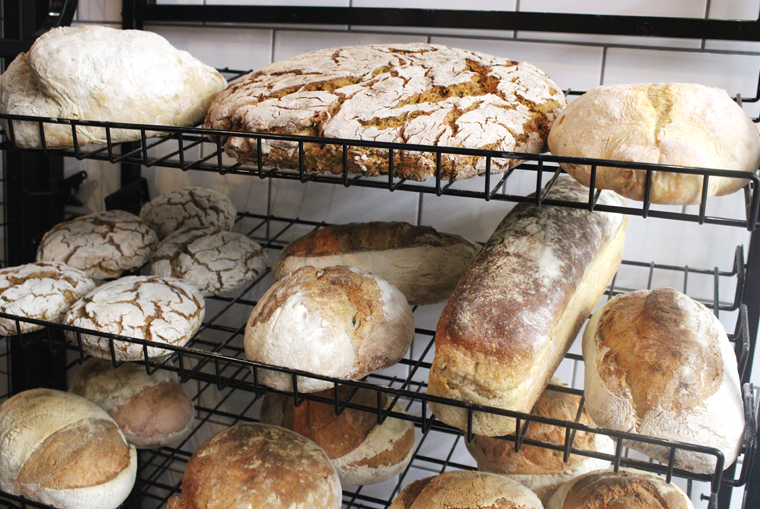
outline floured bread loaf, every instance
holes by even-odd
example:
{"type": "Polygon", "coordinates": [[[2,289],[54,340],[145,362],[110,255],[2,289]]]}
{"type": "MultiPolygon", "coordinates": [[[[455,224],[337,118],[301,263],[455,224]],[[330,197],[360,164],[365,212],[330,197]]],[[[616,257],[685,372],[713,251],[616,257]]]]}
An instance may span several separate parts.
{"type": "Polygon", "coordinates": [[[173,233],[210,227],[215,227],[221,230],[228,231],[232,229],[237,215],[236,207],[227,196],[217,191],[201,187],[186,187],[160,195],[144,205],[140,212],[140,218],[148,224],[158,235],[162,239],[173,233]]]}
{"type": "MultiPolygon", "coordinates": [[[[12,315],[57,323],[61,323],[71,306],[88,292],[95,288],[95,283],[83,272],[60,262],[38,262],[15,267],[10,267],[0,270],[0,311],[12,315]]],[[[18,333],[15,320],[7,319],[0,319],[0,335],[6,336],[18,333]]],[[[40,329],[43,326],[25,322],[19,322],[21,333],[25,333],[40,329]]]]}
{"type": "MultiPolygon", "coordinates": [[[[264,397],[261,412],[261,421],[290,429],[312,440],[324,450],[335,467],[342,485],[361,485],[379,483],[398,475],[411,460],[415,438],[413,422],[388,417],[381,425],[377,421],[378,398],[376,392],[366,389],[359,389],[354,395],[355,387],[339,386],[339,397],[342,402],[350,399],[351,403],[369,408],[375,411],[345,408],[340,415],[336,415],[334,405],[308,400],[296,408],[292,396],[269,392],[264,397]]],[[[334,390],[330,389],[317,394],[323,398],[334,399],[334,390]]],[[[380,399],[384,409],[388,408],[390,402],[383,393],[380,399]]],[[[395,404],[394,411],[404,413],[402,404],[395,404]]]]}
{"type": "MultiPolygon", "coordinates": [[[[538,496],[542,503],[546,504],[556,489],[571,479],[584,473],[609,466],[609,461],[573,454],[563,463],[563,451],[528,445],[523,445],[519,453],[515,451],[513,441],[476,435],[471,442],[466,443],[466,447],[478,464],[478,470],[506,475],[530,489],[538,496]]],[[[575,422],[581,397],[562,392],[546,389],[540,397],[533,414],[565,421],[575,422]]],[[[580,450],[609,454],[614,454],[614,442],[605,435],[577,431],[572,446],[580,450]]],[[[531,421],[525,438],[561,445],[565,444],[566,428],[531,421]]],[[[594,425],[584,407],[579,422],[585,425],[594,425]]],[[[566,386],[564,382],[555,377],[551,380],[550,384],[566,386]]]]}
{"type": "Polygon", "coordinates": [[[197,449],[188,463],[183,477],[182,488],[182,497],[173,497],[169,500],[168,509],[218,509],[241,508],[292,509],[341,509],[341,486],[334,468],[325,453],[313,442],[298,434],[280,427],[256,423],[235,425],[215,435],[197,449]]]}
{"type": "Polygon", "coordinates": [[[115,509],[127,498],[135,482],[137,467],[137,455],[134,447],[130,447],[116,424],[104,410],[83,398],[69,393],[47,389],[35,389],[22,392],[5,401],[0,408],[0,490],[61,509],[115,509]]]}
{"type": "MultiPolygon", "coordinates": [[[[715,315],[704,306],[672,288],[664,288],[650,291],[644,290],[618,296],[612,299],[592,317],[583,336],[586,406],[591,416],[599,426],[677,441],[718,448],[724,453],[726,468],[734,462],[740,452],[745,421],[736,358],[722,325],[715,315]]],[[[676,467],[700,473],[714,473],[716,456],[678,449],[675,459],[676,467]]],[[[625,444],[663,462],[668,462],[670,449],[634,441],[625,444]]]]}
{"type": "MultiPolygon", "coordinates": [[[[695,84],[666,84],[605,85],[592,90],[572,102],[561,114],[553,125],[548,141],[551,152],[556,155],[732,170],[754,173],[760,164],[760,139],[757,128],[747,114],[721,89],[695,84]]],[[[700,204],[703,176],[657,171],[652,174],[651,202],[663,204],[700,204]]],[[[599,166],[596,171],[596,188],[610,189],[628,198],[643,201],[646,187],[646,171],[599,166]]],[[[708,197],[733,193],[748,183],[744,178],[709,177],[708,197]]],[[[590,183],[591,166],[561,163],[562,168],[587,187],[590,183]]]]}
{"type": "Polygon", "coordinates": [[[329,226],[312,232],[290,243],[280,254],[273,265],[274,278],[279,279],[299,268],[308,265],[318,268],[340,265],[355,266],[382,278],[399,289],[412,305],[433,303],[445,300],[450,296],[459,279],[481,249],[479,245],[457,235],[441,233],[428,226],[415,226],[402,222],[371,222],[329,226]]]}
{"type": "MultiPolygon", "coordinates": [[[[436,350],[429,376],[428,394],[495,407],[528,413],[536,402],[619,265],[621,260],[627,216],[562,207],[519,204],[502,221],[482,251],[462,278],[440,317],[435,338],[436,350]]],[[[490,413],[473,412],[473,433],[487,436],[500,436],[514,433],[515,419],[490,413]]],[[[589,192],[567,175],[558,179],[548,195],[549,199],[586,202],[589,192]]],[[[430,407],[438,418],[448,424],[466,430],[468,417],[466,409],[431,402],[430,407]]],[[[610,192],[602,192],[598,202],[623,207],[625,200],[610,192]]]]}
{"type": "MultiPolygon", "coordinates": [[[[103,26],[85,25],[74,28],[65,27],[54,28],[37,39],[28,53],[21,53],[10,65],[0,80],[0,112],[4,113],[58,118],[178,126],[191,126],[203,120],[213,96],[227,86],[224,78],[212,68],[203,64],[186,52],[177,50],[158,34],[140,30],[117,30],[103,26]]],[[[63,124],[45,124],[45,140],[48,148],[72,148],[73,144],[71,125],[63,124]]],[[[23,148],[41,148],[38,122],[13,122],[16,144],[23,148]]],[[[77,144],[105,143],[107,139],[104,128],[77,127],[77,144]]],[[[140,130],[111,129],[112,142],[140,140],[140,130]]]]}
{"type": "Polygon", "coordinates": [[[116,368],[107,360],[92,357],[83,363],[73,376],[69,389],[74,394],[81,396],[103,408],[116,421],[129,443],[139,448],[156,448],[180,441],[191,432],[194,419],[194,404],[182,391],[177,373],[161,369],[151,375],[147,374],[144,366],[136,363],[124,363],[116,368]]]}
{"type": "Polygon", "coordinates": [[[37,250],[36,261],[59,261],[81,270],[94,279],[105,279],[119,277],[123,272],[139,268],[148,261],[151,253],[158,244],[158,238],[148,225],[135,215],[119,210],[112,210],[82,216],[70,221],[59,223],[44,235],[37,250]]]}
{"type": "MultiPolygon", "coordinates": [[[[372,372],[396,364],[408,350],[414,335],[414,318],[403,294],[380,278],[353,267],[330,267],[319,270],[307,265],[277,282],[265,293],[251,313],[245,330],[245,351],[248,359],[268,364],[306,371],[320,375],[346,379],[359,379],[372,372]]],[[[293,390],[291,374],[259,369],[259,380],[267,386],[284,391],[293,390]]],[[[334,387],[332,382],[298,376],[298,391],[314,392],[334,387]]]]}
{"type": "MultiPolygon", "coordinates": [[[[169,355],[172,351],[160,348],[160,343],[183,346],[200,327],[205,311],[204,299],[196,288],[177,279],[154,276],[129,276],[104,284],[78,301],[67,314],[65,323],[69,325],[132,338],[154,341],[159,346],[148,346],[147,352],[149,359],[169,355]]],[[[110,339],[90,334],[81,334],[82,343],[86,352],[98,358],[111,359],[110,339]]],[[[143,360],[143,345],[117,340],[113,341],[115,360],[120,361],[132,361],[143,360]]],[[[75,332],[65,331],[71,341],[78,341],[75,332]]]]}
{"type": "MultiPolygon", "coordinates": [[[[475,52],[436,45],[416,43],[324,49],[272,64],[237,80],[215,98],[205,122],[207,128],[252,132],[272,132],[336,138],[525,152],[542,152],[553,120],[566,103],[564,95],[555,83],[533,65],[475,52]]],[[[394,175],[424,181],[435,173],[435,154],[402,150],[394,154],[394,175]]],[[[343,163],[342,145],[306,143],[304,147],[306,171],[342,173],[343,163]]],[[[348,156],[349,172],[370,176],[388,174],[388,150],[351,147],[348,156]]],[[[298,168],[299,154],[297,143],[263,140],[262,147],[263,164],[289,169],[298,168]]],[[[485,172],[486,158],[462,155],[443,155],[442,176],[446,179],[468,178],[485,172]]],[[[241,161],[257,161],[257,144],[255,139],[228,137],[224,139],[224,150],[241,161]]],[[[519,160],[495,158],[491,170],[496,173],[517,165],[519,160]]]]}

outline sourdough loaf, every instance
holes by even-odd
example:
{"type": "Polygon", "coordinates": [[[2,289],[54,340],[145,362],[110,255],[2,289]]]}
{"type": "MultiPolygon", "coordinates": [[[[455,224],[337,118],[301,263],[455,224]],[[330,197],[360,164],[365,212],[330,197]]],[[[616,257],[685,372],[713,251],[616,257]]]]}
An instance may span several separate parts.
{"type": "Polygon", "coordinates": [[[162,240],[170,234],[212,227],[225,231],[231,230],[237,216],[237,209],[231,200],[224,194],[215,190],[196,186],[192,186],[174,190],[159,196],[145,204],[140,211],[140,218],[148,224],[162,240]]]}

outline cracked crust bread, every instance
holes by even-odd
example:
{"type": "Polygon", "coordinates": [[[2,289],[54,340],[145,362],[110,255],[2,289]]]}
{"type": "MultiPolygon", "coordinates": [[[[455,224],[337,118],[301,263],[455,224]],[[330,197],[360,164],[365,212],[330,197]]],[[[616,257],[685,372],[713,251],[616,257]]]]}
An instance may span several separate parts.
{"type": "MultiPolygon", "coordinates": [[[[757,128],[745,112],[722,89],[695,84],[668,84],[605,85],[592,90],[575,100],[562,112],[553,125],[548,142],[552,154],[557,155],[743,171],[753,175],[760,164],[760,139],[757,128]]],[[[703,176],[656,171],[652,173],[651,203],[681,205],[701,203],[703,176]]],[[[628,198],[643,201],[646,187],[646,171],[598,166],[595,183],[596,188],[610,189],[628,198]]],[[[744,179],[710,176],[707,197],[725,195],[737,191],[748,182],[744,179]]],[[[586,186],[590,185],[591,166],[560,162],[561,167],[586,186]]]]}
{"type": "Polygon", "coordinates": [[[81,365],[72,378],[69,389],[71,393],[81,396],[101,407],[115,420],[128,442],[138,448],[155,448],[178,442],[188,436],[193,427],[194,417],[194,404],[182,391],[177,373],[161,369],[151,375],[147,374],[144,365],[127,362],[114,368],[110,360],[91,357],[81,365]]]}
{"type": "Polygon", "coordinates": [[[267,257],[260,245],[245,235],[235,232],[221,231],[214,227],[181,232],[167,236],[159,245],[151,257],[151,275],[179,278],[198,288],[204,297],[221,294],[234,290],[255,279],[265,271],[267,266],[267,257]]]}
{"type": "Polygon", "coordinates": [[[105,411],[83,398],[69,393],[47,389],[34,389],[19,393],[4,402],[0,407],[0,490],[60,509],[115,509],[127,498],[134,484],[137,470],[137,454],[134,447],[129,446],[117,425],[105,411]]]}
{"type": "Polygon", "coordinates": [[[541,502],[529,489],[505,476],[481,472],[454,470],[432,477],[420,479],[406,486],[394,500],[389,509],[543,509],[541,502]]]}
{"type": "Polygon", "coordinates": [[[80,270],[95,279],[106,279],[118,277],[124,272],[139,268],[147,262],[158,243],[158,239],[155,233],[148,225],[135,215],[121,210],[112,210],[82,216],[70,221],[59,223],[44,235],[37,249],[36,261],[58,261],[80,270]]]}
{"type": "Polygon", "coordinates": [[[341,265],[355,266],[382,278],[399,289],[411,305],[429,304],[444,301],[451,295],[458,281],[480,250],[481,246],[460,236],[446,233],[440,233],[428,226],[416,226],[403,222],[371,222],[329,226],[312,232],[288,244],[281,252],[273,266],[274,279],[280,279],[298,268],[309,265],[319,268],[341,265]]]}
{"type": "MultiPolygon", "coordinates": [[[[543,151],[552,122],[567,102],[558,86],[534,65],[480,53],[437,45],[415,43],[323,49],[272,64],[237,80],[215,98],[205,122],[207,128],[247,132],[281,133],[334,138],[536,153],[543,151]]],[[[435,154],[408,150],[394,152],[394,176],[424,181],[435,174],[435,154]]],[[[304,149],[306,171],[340,173],[343,169],[343,145],[305,143],[304,149]]],[[[367,176],[388,174],[388,150],[353,146],[347,155],[348,172],[367,176]]],[[[442,178],[453,180],[473,177],[486,172],[485,157],[445,154],[442,158],[442,178]]],[[[298,169],[299,153],[297,143],[262,139],[262,163],[284,169],[298,169]]],[[[254,138],[223,137],[225,152],[243,162],[257,162],[257,144],[254,138]]],[[[493,158],[491,172],[502,172],[520,163],[517,159],[493,158]]]]}
{"type": "MultiPolygon", "coordinates": [[[[263,296],[252,311],[246,327],[244,343],[247,359],[330,377],[353,380],[359,379],[372,372],[396,364],[408,350],[414,336],[414,318],[405,298],[397,289],[378,277],[353,267],[330,267],[319,270],[307,265],[277,282],[263,296]]],[[[272,388],[283,391],[293,391],[293,378],[290,374],[259,368],[259,381],[272,388]]],[[[333,387],[333,382],[298,376],[298,390],[302,392],[315,392],[333,387]]]]}
{"type": "Polygon", "coordinates": [[[218,509],[241,508],[291,509],[340,509],[342,496],[340,482],[333,466],[326,454],[317,444],[294,432],[277,426],[255,423],[247,423],[232,426],[212,437],[199,447],[188,462],[182,481],[182,497],[173,497],[169,500],[168,509],[218,509]]]}
{"type": "MultiPolygon", "coordinates": [[[[184,345],[200,327],[205,311],[204,299],[196,288],[177,279],[152,276],[129,276],[105,284],[88,294],[74,305],[67,315],[65,324],[73,326],[132,338],[148,340],[157,344],[184,345]]],[[[107,338],[90,334],[81,334],[84,350],[90,355],[104,359],[111,359],[110,342],[107,338]]],[[[117,340],[113,341],[115,360],[120,361],[143,361],[143,345],[117,340]]],[[[154,359],[169,355],[172,351],[149,345],[146,352],[149,358],[154,359]]],[[[77,334],[66,330],[66,335],[72,341],[77,342],[77,334]]]]}
{"type": "MultiPolygon", "coordinates": [[[[177,50],[158,34],[140,30],[118,30],[101,26],[55,27],[39,37],[27,53],[21,53],[10,65],[0,80],[0,113],[57,118],[177,126],[192,126],[203,120],[213,97],[226,87],[226,81],[217,71],[194,58],[188,52],[177,50]]],[[[47,148],[64,149],[74,147],[71,125],[46,123],[44,127],[47,148]]],[[[41,148],[39,124],[35,122],[13,122],[16,144],[22,148],[41,148]]],[[[103,143],[107,141],[105,129],[93,127],[77,127],[77,141],[80,146],[92,143],[103,143]]],[[[112,129],[110,133],[112,142],[140,140],[140,130],[112,129]]],[[[148,137],[159,134],[147,131],[148,137]]]]}
{"type": "MultiPolygon", "coordinates": [[[[435,340],[435,354],[429,375],[428,394],[466,402],[527,413],[532,409],[621,262],[627,216],[572,208],[520,203],[503,219],[479,255],[462,278],[439,318],[435,340]]],[[[515,420],[509,417],[475,411],[472,420],[474,434],[489,436],[502,436],[515,432],[515,420]]],[[[547,198],[586,203],[589,191],[567,175],[558,177],[547,198]]],[[[441,421],[467,431],[468,409],[430,402],[431,409],[441,421]]],[[[612,192],[603,191],[597,203],[624,207],[625,200],[612,192]]]]}
{"type": "MultiPolygon", "coordinates": [[[[671,440],[717,448],[724,453],[726,469],[735,461],[740,451],[745,423],[742,397],[735,353],[719,320],[708,308],[672,288],[663,288],[650,291],[644,290],[618,296],[612,299],[592,317],[583,336],[586,406],[591,416],[599,426],[671,440]]],[[[675,460],[676,467],[699,473],[713,473],[716,466],[716,456],[678,449],[675,460]]],[[[625,444],[658,460],[667,463],[670,449],[634,441],[625,444]]]]}
{"type": "MultiPolygon", "coordinates": [[[[530,489],[538,496],[542,503],[546,504],[556,489],[573,478],[590,471],[602,469],[609,466],[609,461],[575,454],[571,454],[567,462],[563,462],[563,451],[528,445],[523,445],[519,452],[515,452],[514,442],[498,438],[475,435],[471,442],[466,442],[466,447],[476,461],[480,471],[506,475],[530,489]]],[[[575,422],[581,400],[580,396],[547,388],[540,397],[532,414],[570,422],[575,422]]],[[[615,449],[613,441],[606,435],[578,431],[574,438],[573,447],[582,450],[613,455],[615,449]]],[[[531,422],[524,438],[557,444],[563,447],[566,437],[566,428],[535,422],[531,422]]],[[[595,426],[584,407],[578,422],[588,426],[595,426]]],[[[566,383],[554,376],[549,384],[567,387],[566,383]]]]}
{"type": "MultiPolygon", "coordinates": [[[[382,424],[378,424],[377,410],[378,406],[378,393],[367,389],[341,385],[338,389],[338,396],[341,402],[363,406],[368,409],[345,408],[340,415],[336,415],[334,404],[308,400],[296,407],[292,396],[269,391],[264,396],[260,418],[263,423],[281,426],[294,431],[312,440],[324,450],[334,465],[343,486],[373,484],[383,482],[401,473],[412,458],[415,435],[413,422],[389,417],[382,424]]],[[[314,394],[332,401],[336,395],[333,388],[314,394]]],[[[391,402],[384,394],[380,394],[380,403],[383,409],[387,410],[391,402]]],[[[403,406],[398,403],[393,407],[394,412],[404,413],[403,406]]]]}
{"type": "Polygon", "coordinates": [[[621,468],[617,474],[611,470],[604,470],[588,473],[575,478],[564,485],[554,494],[546,506],[547,509],[695,509],[688,496],[675,484],[669,484],[661,477],[647,472],[621,468]]]}
{"type": "Polygon", "coordinates": [[[230,199],[225,195],[217,191],[201,187],[186,187],[160,195],[144,205],[140,212],[140,218],[148,224],[157,234],[160,240],[173,233],[208,227],[215,227],[221,230],[228,231],[232,229],[237,215],[237,209],[230,199]]]}
{"type": "MultiPolygon", "coordinates": [[[[95,282],[83,272],[60,262],[37,262],[0,270],[0,312],[28,318],[57,323],[61,323],[71,306],[80,298],[96,287],[95,282]]],[[[0,335],[6,336],[18,333],[15,320],[7,319],[0,319],[0,335]]],[[[19,322],[21,333],[31,332],[44,326],[25,322],[19,322]]]]}

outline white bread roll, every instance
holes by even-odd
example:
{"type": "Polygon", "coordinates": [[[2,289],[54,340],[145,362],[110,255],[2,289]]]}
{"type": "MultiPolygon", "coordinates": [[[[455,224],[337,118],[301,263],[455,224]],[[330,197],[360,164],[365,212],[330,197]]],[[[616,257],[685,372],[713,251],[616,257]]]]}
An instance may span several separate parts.
{"type": "MultiPolygon", "coordinates": [[[[721,89],[695,84],[642,84],[606,85],[593,89],[577,99],[564,109],[553,125],[547,141],[553,155],[584,157],[741,171],[751,174],[757,171],[760,164],[760,137],[752,119],[721,89]]],[[[703,178],[697,175],[662,172],[652,172],[651,203],[670,204],[700,204],[703,178]]],[[[597,188],[610,189],[628,198],[643,201],[646,184],[646,171],[599,166],[597,171],[595,184],[597,188]]],[[[709,178],[708,197],[733,193],[745,185],[748,180],[713,176],[709,178]]],[[[586,186],[590,185],[591,166],[561,163],[561,167],[586,186]]]]}
{"type": "MultiPolygon", "coordinates": [[[[479,470],[499,474],[505,474],[533,491],[545,505],[557,488],[571,479],[584,473],[608,467],[609,461],[574,454],[570,455],[567,463],[563,462],[563,452],[546,448],[528,445],[523,445],[519,453],[515,452],[514,442],[493,437],[487,437],[476,435],[471,442],[466,443],[466,447],[477,463],[479,470]]],[[[580,401],[580,397],[567,393],[546,389],[538,400],[534,414],[541,416],[567,421],[575,421],[580,401]]],[[[614,454],[614,442],[606,435],[577,431],[572,447],[587,451],[614,454]]],[[[531,422],[525,438],[564,445],[566,436],[566,428],[535,422],[531,422]]],[[[594,425],[584,407],[579,423],[586,425],[594,425]]],[[[553,385],[568,386],[561,380],[555,377],[549,382],[553,385]]]]}
{"type": "Polygon", "coordinates": [[[165,370],[160,370],[151,375],[147,374],[144,366],[133,363],[124,363],[115,369],[110,361],[92,357],[83,363],[73,376],[69,391],[85,398],[107,411],[119,426],[129,443],[139,448],[156,448],[180,441],[188,435],[192,429],[194,420],[194,404],[183,392],[176,373],[165,370]]]}
{"type": "MultiPolygon", "coordinates": [[[[277,282],[265,293],[251,313],[245,332],[245,351],[248,359],[265,363],[332,377],[347,379],[358,379],[374,371],[391,366],[399,361],[407,351],[414,336],[414,318],[403,294],[380,278],[353,267],[331,267],[319,270],[309,266],[300,269],[277,282]]],[[[259,380],[267,386],[284,391],[292,390],[292,378],[291,374],[259,369],[259,380]]],[[[332,382],[298,376],[298,390],[305,392],[314,392],[332,387],[332,382]]]]}
{"type": "Polygon", "coordinates": [[[301,435],[277,426],[255,423],[247,423],[233,426],[213,436],[197,449],[188,463],[182,480],[182,497],[173,497],[169,500],[168,509],[216,509],[245,508],[287,509],[341,509],[341,488],[338,477],[332,464],[324,452],[314,443],[301,435]]]}
{"type": "Polygon", "coordinates": [[[173,233],[212,227],[225,231],[231,230],[237,216],[237,209],[231,200],[224,194],[215,190],[196,186],[192,186],[174,190],[159,196],[144,205],[140,211],[140,218],[145,221],[155,232],[160,240],[173,233]]]}
{"type": "Polygon", "coordinates": [[[137,455],[134,447],[129,446],[116,424],[104,410],[81,397],[64,392],[45,389],[36,389],[19,393],[0,405],[0,490],[61,509],[114,509],[124,501],[134,485],[137,466],[137,455]]]}
{"type": "MultiPolygon", "coordinates": [[[[704,306],[672,288],[664,288],[650,291],[644,290],[617,296],[595,313],[586,328],[583,338],[586,406],[592,418],[599,426],[671,440],[718,448],[725,454],[725,468],[734,462],[741,448],[744,425],[744,413],[736,357],[720,321],[704,306]]],[[[675,460],[676,467],[700,473],[714,472],[716,460],[713,456],[678,449],[675,460]]],[[[664,462],[668,461],[669,449],[630,440],[628,446],[664,462]]]]}
{"type": "Polygon", "coordinates": [[[575,478],[558,489],[547,504],[545,509],[695,509],[686,494],[674,484],[668,484],[662,477],[646,472],[621,468],[617,474],[612,470],[602,470],[588,473],[575,478]]]}
{"type": "MultiPolygon", "coordinates": [[[[435,338],[436,350],[429,377],[428,393],[435,396],[528,413],[534,405],[620,264],[627,216],[560,207],[519,204],[502,221],[482,251],[462,278],[440,317],[435,338]]],[[[473,433],[487,436],[500,436],[514,433],[515,419],[484,412],[473,412],[473,433]]],[[[588,191],[568,176],[560,176],[547,198],[583,202],[588,199],[588,191]]],[[[430,408],[441,421],[463,430],[467,429],[467,409],[431,402],[430,408]]],[[[602,192],[598,203],[621,206],[625,200],[610,192],[602,192]]]]}
{"type": "MultiPolygon", "coordinates": [[[[410,421],[392,418],[386,418],[382,425],[377,424],[377,413],[350,408],[345,408],[339,416],[335,415],[334,405],[307,400],[296,408],[292,396],[267,391],[263,400],[260,419],[264,423],[278,425],[297,432],[313,441],[322,448],[331,460],[337,471],[342,485],[359,485],[379,483],[398,475],[411,460],[415,439],[414,424],[410,421]]],[[[377,409],[377,394],[373,391],[361,388],[351,399],[351,403],[377,409]]],[[[339,397],[341,401],[347,401],[356,388],[348,386],[339,386],[339,397]]],[[[328,390],[316,394],[325,398],[334,399],[334,390],[328,390]]],[[[384,410],[388,408],[390,401],[382,393],[381,398],[384,410]]],[[[402,405],[396,403],[394,411],[404,413],[402,405]]]]}

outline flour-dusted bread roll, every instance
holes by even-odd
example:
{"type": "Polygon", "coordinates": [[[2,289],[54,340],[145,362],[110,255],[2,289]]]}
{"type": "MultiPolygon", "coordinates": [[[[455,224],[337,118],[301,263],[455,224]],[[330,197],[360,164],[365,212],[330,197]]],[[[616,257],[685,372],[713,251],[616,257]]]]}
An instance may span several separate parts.
{"type": "MultiPolygon", "coordinates": [[[[429,394],[484,405],[528,413],[536,402],[591,311],[620,264],[627,216],[569,208],[518,204],[502,221],[482,251],[462,278],[440,317],[435,338],[436,350],[429,377],[429,394]]],[[[501,436],[515,432],[515,419],[476,411],[473,416],[473,433],[487,436],[501,436]]],[[[562,200],[586,202],[589,192],[567,175],[557,180],[547,197],[562,200]]],[[[467,410],[450,405],[431,403],[432,410],[439,419],[461,429],[467,430],[467,410]]],[[[602,192],[598,203],[621,206],[626,201],[611,192],[602,192]]]]}
{"type": "Polygon", "coordinates": [[[34,389],[17,394],[0,405],[0,490],[61,509],[114,509],[126,499],[135,482],[137,467],[137,455],[134,447],[130,447],[116,424],[104,410],[83,398],[69,393],[47,389],[34,389]]]}
{"type": "MultiPolygon", "coordinates": [[[[103,26],[86,25],[75,28],[65,27],[54,28],[37,39],[28,53],[21,53],[10,65],[0,80],[0,113],[59,118],[176,126],[192,126],[204,119],[212,98],[227,85],[225,79],[212,68],[203,64],[186,52],[177,50],[158,34],[140,30],[117,30],[103,26]]],[[[48,148],[73,148],[72,128],[66,124],[45,124],[45,141],[48,148]]],[[[23,148],[41,148],[38,122],[13,122],[16,144],[23,148]]],[[[92,127],[77,127],[78,145],[107,142],[105,129],[92,127]]],[[[111,129],[112,142],[140,140],[140,130],[111,129]]]]}
{"type": "MultiPolygon", "coordinates": [[[[80,298],[95,288],[95,283],[83,272],[60,262],[38,262],[15,267],[10,267],[0,270],[0,312],[28,318],[57,323],[61,323],[71,306],[80,298]]],[[[15,320],[9,319],[0,319],[0,335],[6,336],[18,333],[15,320]]],[[[25,322],[19,322],[20,333],[25,333],[40,329],[43,326],[25,322]]]]}
{"type": "MultiPolygon", "coordinates": [[[[612,299],[592,317],[583,336],[586,406],[592,418],[599,426],[677,441],[717,448],[724,453],[726,468],[734,462],[740,452],[744,427],[744,412],[735,354],[721,323],[706,307],[672,288],[664,288],[650,291],[644,290],[618,296],[612,299]]],[[[679,449],[674,460],[677,467],[700,473],[715,472],[716,457],[679,449]]],[[[668,461],[670,449],[633,441],[628,446],[664,462],[668,461]]]]}
{"type": "Polygon", "coordinates": [[[44,235],[37,250],[36,261],[58,261],[81,270],[94,279],[105,279],[118,277],[125,271],[136,269],[147,263],[152,252],[158,244],[158,239],[154,231],[143,221],[135,215],[119,210],[112,210],[82,216],[70,221],[59,223],[44,235]]]}
{"type": "MultiPolygon", "coordinates": [[[[361,485],[379,483],[398,475],[411,460],[415,438],[413,422],[388,417],[381,425],[377,421],[378,398],[376,392],[366,389],[358,389],[348,386],[339,386],[339,399],[363,406],[375,411],[345,408],[340,415],[336,415],[334,405],[308,400],[296,408],[292,396],[267,391],[264,397],[261,412],[261,421],[294,430],[313,441],[322,448],[331,460],[337,471],[342,485],[361,485]]],[[[334,390],[327,390],[316,395],[330,399],[334,399],[334,390]]],[[[381,404],[384,410],[390,405],[390,401],[382,393],[381,404]]],[[[403,406],[397,403],[393,411],[404,413],[403,406]]]]}
{"type": "MultiPolygon", "coordinates": [[[[245,352],[249,359],[264,363],[342,379],[358,379],[374,371],[391,366],[398,362],[408,350],[414,335],[414,317],[403,295],[395,288],[380,278],[353,267],[330,267],[319,270],[309,266],[300,269],[277,282],[265,293],[251,313],[245,332],[245,352]]],[[[267,386],[284,391],[293,390],[291,374],[259,369],[259,380],[267,386]]],[[[315,392],[333,387],[332,382],[298,376],[298,391],[315,392]]]]}
{"type": "Polygon", "coordinates": [[[228,231],[232,229],[237,213],[236,207],[227,196],[217,191],[201,187],[186,187],[160,195],[144,205],[140,212],[140,216],[158,235],[161,240],[172,233],[211,227],[215,227],[221,230],[228,231]]]}
{"type": "Polygon", "coordinates": [[[389,509],[513,509],[543,509],[541,502],[529,489],[507,477],[490,473],[467,471],[451,471],[432,477],[424,478],[407,485],[394,500],[389,509]]]}
{"type": "MultiPolygon", "coordinates": [[[[158,346],[148,346],[147,353],[149,358],[157,358],[169,355],[172,351],[160,348],[161,344],[183,346],[200,327],[204,316],[205,304],[203,297],[195,287],[176,279],[153,276],[129,276],[104,284],[75,303],[67,315],[65,323],[72,326],[154,342],[158,346]]],[[[98,358],[111,359],[110,340],[94,334],[81,334],[82,343],[86,352],[98,358]]],[[[119,361],[132,361],[143,360],[143,345],[117,340],[113,341],[115,359],[119,361]]],[[[78,341],[75,332],[66,331],[66,335],[73,341],[78,341]]]]}
{"type": "MultiPolygon", "coordinates": [[[[660,84],[606,85],[592,90],[572,102],[558,117],[552,128],[548,141],[551,152],[556,155],[732,170],[754,173],[760,164],[760,137],[752,119],[721,89],[695,84],[660,84]]],[[[664,204],[700,204],[703,176],[659,171],[653,173],[650,202],[664,204]]],[[[628,198],[643,201],[646,187],[646,171],[599,166],[597,171],[595,184],[597,188],[610,189],[628,198]]],[[[708,197],[733,193],[748,183],[746,179],[711,176],[708,185],[708,197]]],[[[586,186],[590,185],[591,166],[561,163],[562,168],[586,186]]]]}
{"type": "Polygon", "coordinates": [[[694,509],[689,497],[676,484],[668,484],[662,477],[646,472],[620,468],[618,474],[611,470],[602,470],[588,473],[575,478],[558,489],[547,504],[545,509],[694,509]]]}
{"type": "Polygon", "coordinates": [[[312,232],[290,243],[281,253],[273,265],[274,278],[279,279],[299,268],[308,265],[318,268],[340,265],[348,265],[358,267],[382,278],[399,289],[411,304],[428,304],[446,300],[454,289],[459,279],[481,249],[479,245],[460,236],[446,233],[440,233],[428,226],[413,226],[404,222],[372,222],[330,226],[312,232]]]}
{"type": "Polygon", "coordinates": [[[147,374],[144,366],[136,363],[124,363],[115,368],[110,361],[92,357],[84,362],[73,376],[69,389],[73,393],[83,397],[103,408],[116,421],[129,443],[139,448],[156,448],[180,441],[188,435],[192,429],[194,418],[194,404],[182,391],[177,374],[166,370],[160,370],[151,375],[147,374]]]}
{"type": "Polygon", "coordinates": [[[315,443],[298,434],[280,427],[256,423],[235,425],[215,435],[196,450],[186,467],[182,484],[182,497],[173,497],[169,500],[168,509],[218,509],[241,508],[291,509],[341,509],[341,486],[335,470],[327,456],[315,443]]]}
{"type": "MultiPolygon", "coordinates": [[[[205,122],[206,127],[245,132],[272,132],[338,138],[523,152],[542,152],[552,123],[567,101],[559,86],[533,65],[475,52],[422,43],[412,43],[323,49],[274,63],[237,80],[215,98],[205,122]]],[[[435,154],[402,150],[394,152],[394,175],[424,181],[436,173],[435,154]]],[[[341,173],[343,166],[342,144],[304,144],[304,163],[307,171],[341,173]]],[[[353,146],[347,155],[348,171],[369,177],[388,173],[388,150],[353,146]]],[[[473,177],[486,171],[485,157],[444,154],[442,158],[442,178],[459,179],[473,177]]],[[[263,164],[291,169],[298,167],[299,152],[297,143],[262,140],[263,164]]],[[[224,150],[241,161],[257,161],[257,143],[253,138],[225,137],[224,150]]],[[[520,163],[519,159],[493,158],[492,173],[501,172],[520,163]]]]}
{"type": "MultiPolygon", "coordinates": [[[[481,471],[503,474],[531,489],[545,505],[557,488],[571,479],[581,474],[609,466],[609,461],[573,454],[569,458],[567,462],[563,462],[563,451],[528,445],[523,445],[519,453],[514,450],[514,442],[493,437],[487,437],[476,435],[471,442],[466,443],[466,447],[476,461],[481,471]]],[[[575,421],[581,397],[547,388],[540,397],[533,414],[565,421],[575,421]]],[[[614,455],[614,442],[605,435],[578,431],[575,436],[573,447],[581,450],[614,455]]],[[[525,438],[561,445],[565,444],[566,428],[531,421],[525,438]]],[[[594,425],[584,407],[579,422],[585,425],[594,425]]],[[[553,385],[568,385],[555,377],[549,382],[553,385]]]]}

